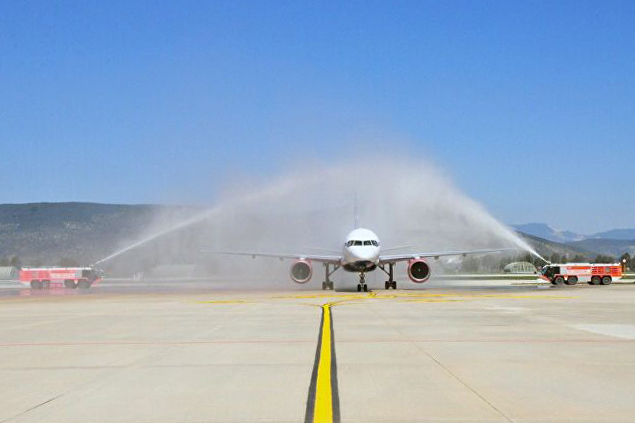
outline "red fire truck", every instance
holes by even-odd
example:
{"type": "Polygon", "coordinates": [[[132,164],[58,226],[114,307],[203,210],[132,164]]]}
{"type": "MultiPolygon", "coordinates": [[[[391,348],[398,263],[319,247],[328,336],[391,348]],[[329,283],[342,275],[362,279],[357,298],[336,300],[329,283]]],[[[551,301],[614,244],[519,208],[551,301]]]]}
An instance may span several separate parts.
{"type": "Polygon", "coordinates": [[[592,285],[609,285],[612,281],[622,279],[622,267],[620,263],[612,264],[571,263],[566,264],[550,264],[543,267],[541,273],[541,278],[552,283],[554,285],[560,285],[565,284],[570,285],[574,285],[579,282],[586,282],[592,285]]]}
{"type": "Polygon", "coordinates": [[[92,285],[100,280],[100,275],[94,268],[88,267],[42,267],[38,268],[22,268],[20,272],[20,281],[21,283],[30,285],[31,289],[56,288],[90,288],[92,285]]]}

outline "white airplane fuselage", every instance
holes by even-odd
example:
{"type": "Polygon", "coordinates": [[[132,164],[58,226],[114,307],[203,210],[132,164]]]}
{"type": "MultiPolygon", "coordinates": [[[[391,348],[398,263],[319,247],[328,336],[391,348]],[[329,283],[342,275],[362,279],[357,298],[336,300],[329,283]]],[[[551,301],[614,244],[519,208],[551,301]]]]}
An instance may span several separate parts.
{"type": "Polygon", "coordinates": [[[352,272],[360,272],[371,271],[375,269],[379,263],[380,251],[381,247],[377,235],[370,230],[363,228],[357,228],[348,234],[343,248],[343,252],[341,262],[342,267],[347,271],[352,272]]]}
{"type": "Polygon", "coordinates": [[[323,264],[325,269],[325,279],[322,283],[322,289],[333,289],[334,285],[330,277],[334,272],[341,268],[347,271],[359,274],[359,283],[356,290],[366,292],[368,288],[365,281],[365,274],[378,268],[386,274],[388,279],[385,283],[385,289],[397,289],[397,283],[394,279],[394,266],[400,262],[407,262],[407,268],[409,279],[416,283],[423,283],[429,279],[431,272],[431,268],[426,262],[426,258],[445,256],[455,256],[471,254],[480,254],[508,250],[503,248],[474,250],[413,252],[389,255],[381,254],[381,246],[378,236],[371,230],[364,228],[358,228],[348,233],[341,254],[324,255],[320,254],[291,254],[248,252],[232,252],[212,251],[212,253],[248,256],[254,258],[258,256],[292,259],[296,261],[291,265],[290,274],[291,278],[295,283],[302,284],[309,282],[313,273],[312,261],[323,264]]]}

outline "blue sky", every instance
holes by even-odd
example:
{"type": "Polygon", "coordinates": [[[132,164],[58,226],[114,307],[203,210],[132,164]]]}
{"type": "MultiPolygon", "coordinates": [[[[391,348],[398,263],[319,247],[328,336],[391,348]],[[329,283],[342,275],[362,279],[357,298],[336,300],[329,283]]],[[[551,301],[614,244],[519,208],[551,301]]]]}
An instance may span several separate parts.
{"type": "Polygon", "coordinates": [[[617,227],[635,227],[634,164],[635,128],[635,2],[631,1],[501,1],[325,2],[273,1],[155,2],[87,2],[9,1],[0,3],[0,127],[2,202],[85,201],[125,203],[213,201],[215,188],[229,175],[246,173],[253,177],[277,174],[302,157],[320,161],[366,147],[389,153],[398,150],[433,161],[454,178],[459,186],[505,222],[544,221],[573,231],[590,232],[617,227]]]}

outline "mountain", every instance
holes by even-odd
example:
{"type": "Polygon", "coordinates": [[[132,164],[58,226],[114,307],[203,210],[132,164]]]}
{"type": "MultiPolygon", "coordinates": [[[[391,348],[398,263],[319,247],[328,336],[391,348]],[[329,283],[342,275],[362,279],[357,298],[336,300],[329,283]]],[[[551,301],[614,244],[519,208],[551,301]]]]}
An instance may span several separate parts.
{"type": "Polygon", "coordinates": [[[583,256],[587,259],[591,260],[597,256],[597,252],[593,250],[569,243],[561,243],[549,240],[529,234],[518,231],[516,232],[543,257],[549,260],[552,255],[556,254],[560,256],[566,255],[571,258],[577,256],[583,256]]]}
{"type": "Polygon", "coordinates": [[[149,205],[121,205],[90,203],[33,203],[29,204],[0,204],[0,259],[15,255],[28,265],[56,265],[63,258],[69,258],[83,264],[91,263],[112,252],[127,240],[136,239],[147,230],[161,213],[171,208],[167,206],[149,205]]]}
{"type": "MultiPolygon", "coordinates": [[[[180,221],[201,209],[190,207],[151,205],[125,205],[90,203],[33,203],[29,204],[0,204],[0,260],[14,255],[20,257],[24,265],[57,265],[62,258],[69,258],[83,264],[93,263],[132,241],[140,239],[159,223],[180,221]]],[[[545,224],[532,223],[515,226],[520,235],[542,255],[549,258],[554,254],[571,256],[582,255],[592,259],[599,253],[617,257],[626,251],[635,256],[635,240],[582,237],[572,232],[556,230],[545,224]]],[[[192,245],[201,245],[196,236],[202,236],[196,228],[191,228],[191,233],[180,231],[180,235],[163,236],[160,243],[148,244],[144,254],[140,249],[138,255],[125,254],[136,264],[151,265],[161,253],[161,257],[168,255],[174,264],[192,257],[192,245]]],[[[619,237],[630,235],[630,230],[616,230],[596,235],[619,237]]]]}
{"type": "Polygon", "coordinates": [[[542,223],[527,223],[529,224],[511,225],[516,231],[522,234],[540,238],[553,242],[565,245],[573,249],[578,249],[583,251],[612,256],[616,258],[628,252],[631,255],[635,254],[635,229],[618,229],[601,232],[591,235],[583,235],[568,231],[557,230],[546,224],[542,223]]]}
{"type": "Polygon", "coordinates": [[[586,238],[594,238],[616,240],[635,240],[635,229],[616,229],[597,233],[586,238]]]}
{"type": "Polygon", "coordinates": [[[635,239],[626,240],[616,239],[609,239],[589,238],[589,239],[568,243],[566,244],[569,246],[594,251],[600,254],[612,256],[618,258],[627,252],[631,257],[635,255],[635,239]]]}
{"type": "Polygon", "coordinates": [[[544,223],[529,223],[523,224],[511,225],[514,229],[523,233],[544,239],[549,241],[561,243],[566,242],[579,241],[587,238],[583,235],[568,231],[564,231],[552,228],[552,227],[544,223]]]}
{"type": "Polygon", "coordinates": [[[556,229],[545,223],[529,223],[525,224],[509,225],[513,228],[523,233],[535,236],[555,242],[575,242],[590,239],[630,240],[635,240],[635,229],[616,229],[600,232],[590,235],[584,235],[569,231],[556,229]]]}

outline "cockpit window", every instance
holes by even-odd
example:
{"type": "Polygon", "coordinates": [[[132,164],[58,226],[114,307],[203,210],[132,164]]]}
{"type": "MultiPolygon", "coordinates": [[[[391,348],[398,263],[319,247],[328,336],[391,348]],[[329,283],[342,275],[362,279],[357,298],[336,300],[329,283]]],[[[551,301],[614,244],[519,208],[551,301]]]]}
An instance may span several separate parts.
{"type": "Polygon", "coordinates": [[[375,240],[363,240],[365,241],[359,240],[348,240],[345,245],[346,247],[357,246],[374,246],[378,247],[379,246],[379,242],[375,240]]]}

